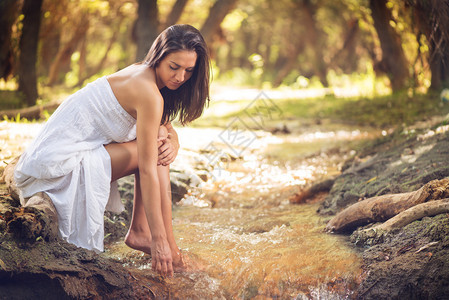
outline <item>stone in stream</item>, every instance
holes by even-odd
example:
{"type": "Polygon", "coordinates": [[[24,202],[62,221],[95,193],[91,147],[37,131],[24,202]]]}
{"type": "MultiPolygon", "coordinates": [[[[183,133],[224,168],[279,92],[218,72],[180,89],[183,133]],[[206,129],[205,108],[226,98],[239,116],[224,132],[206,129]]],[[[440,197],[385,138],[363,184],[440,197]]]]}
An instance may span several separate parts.
{"type": "Polygon", "coordinates": [[[172,202],[175,203],[179,202],[187,193],[190,187],[199,187],[204,182],[200,176],[196,174],[193,170],[171,170],[170,174],[171,188],[172,198],[172,202]]]}

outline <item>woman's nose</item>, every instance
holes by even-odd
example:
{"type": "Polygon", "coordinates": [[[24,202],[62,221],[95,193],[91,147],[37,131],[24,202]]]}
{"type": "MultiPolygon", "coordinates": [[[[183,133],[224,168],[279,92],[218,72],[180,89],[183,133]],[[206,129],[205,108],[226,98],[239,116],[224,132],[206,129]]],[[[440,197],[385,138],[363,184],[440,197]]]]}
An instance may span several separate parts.
{"type": "Polygon", "coordinates": [[[175,77],[178,82],[183,82],[185,74],[185,71],[179,71],[176,73],[176,77],[175,77]]]}

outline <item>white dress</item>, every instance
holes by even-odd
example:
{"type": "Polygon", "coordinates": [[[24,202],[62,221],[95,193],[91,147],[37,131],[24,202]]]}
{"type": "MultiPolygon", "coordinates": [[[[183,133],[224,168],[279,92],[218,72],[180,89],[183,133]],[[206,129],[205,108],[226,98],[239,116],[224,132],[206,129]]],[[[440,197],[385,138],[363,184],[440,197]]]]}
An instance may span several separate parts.
{"type": "Polygon", "coordinates": [[[111,164],[109,155],[104,145],[114,142],[127,142],[136,138],[136,120],[124,110],[117,100],[106,78],[102,77],[89,84],[66,99],[53,114],[49,119],[35,139],[20,158],[15,170],[15,177],[22,199],[30,197],[39,192],[46,192],[53,202],[58,214],[59,232],[62,238],[80,247],[97,251],[103,251],[104,228],[104,221],[103,217],[105,209],[118,212],[124,209],[119,196],[116,182],[111,183],[111,164]]]}

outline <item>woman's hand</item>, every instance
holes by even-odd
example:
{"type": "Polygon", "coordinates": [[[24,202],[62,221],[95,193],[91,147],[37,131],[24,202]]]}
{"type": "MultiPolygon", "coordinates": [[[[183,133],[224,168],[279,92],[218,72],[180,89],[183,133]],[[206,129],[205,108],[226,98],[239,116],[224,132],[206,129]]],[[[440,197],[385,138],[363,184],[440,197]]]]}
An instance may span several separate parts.
{"type": "Polygon", "coordinates": [[[153,270],[164,276],[169,276],[169,277],[173,276],[173,270],[172,257],[170,247],[166,239],[153,239],[151,245],[152,267],[153,270]]]}
{"type": "Polygon", "coordinates": [[[169,133],[167,138],[160,141],[163,143],[159,146],[158,165],[161,165],[166,166],[172,163],[176,157],[178,153],[179,147],[179,143],[176,137],[170,133],[169,133]]]}

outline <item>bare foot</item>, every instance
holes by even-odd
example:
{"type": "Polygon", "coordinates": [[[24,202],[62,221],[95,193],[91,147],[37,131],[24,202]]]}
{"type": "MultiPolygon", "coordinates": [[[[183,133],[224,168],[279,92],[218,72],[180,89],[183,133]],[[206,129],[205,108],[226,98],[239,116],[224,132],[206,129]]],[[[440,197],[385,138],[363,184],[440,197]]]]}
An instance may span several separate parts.
{"type": "Polygon", "coordinates": [[[129,230],[126,236],[124,241],[127,246],[133,249],[137,250],[142,251],[147,254],[151,255],[151,243],[152,239],[150,234],[146,234],[143,232],[135,231],[133,230],[129,230]]]}
{"type": "Polygon", "coordinates": [[[188,270],[187,269],[187,264],[183,256],[179,251],[178,253],[174,254],[172,252],[173,263],[172,261],[174,271],[176,272],[180,272],[188,270]]]}
{"type": "MultiPolygon", "coordinates": [[[[141,231],[129,230],[126,236],[124,241],[127,246],[133,249],[137,250],[142,251],[147,254],[151,255],[151,243],[152,239],[150,234],[147,234],[141,231]]],[[[189,260],[185,257],[176,246],[175,249],[171,251],[172,253],[172,260],[173,268],[175,272],[188,271],[188,264],[189,260]]]]}

